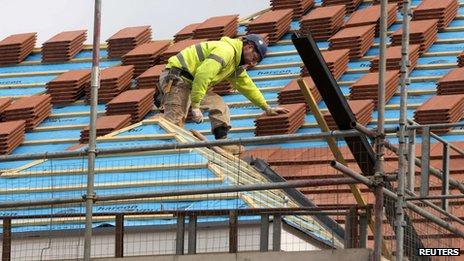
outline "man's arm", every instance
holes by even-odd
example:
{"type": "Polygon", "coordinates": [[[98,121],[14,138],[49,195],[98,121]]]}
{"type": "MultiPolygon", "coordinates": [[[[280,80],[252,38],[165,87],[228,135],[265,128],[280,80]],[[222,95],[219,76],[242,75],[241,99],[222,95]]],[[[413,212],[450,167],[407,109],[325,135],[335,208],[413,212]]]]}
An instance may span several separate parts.
{"type": "Polygon", "coordinates": [[[259,107],[264,110],[269,107],[264,97],[261,92],[254,83],[245,70],[237,71],[237,76],[233,76],[228,79],[232,84],[234,89],[238,90],[239,92],[247,98],[255,105],[259,107]]]}

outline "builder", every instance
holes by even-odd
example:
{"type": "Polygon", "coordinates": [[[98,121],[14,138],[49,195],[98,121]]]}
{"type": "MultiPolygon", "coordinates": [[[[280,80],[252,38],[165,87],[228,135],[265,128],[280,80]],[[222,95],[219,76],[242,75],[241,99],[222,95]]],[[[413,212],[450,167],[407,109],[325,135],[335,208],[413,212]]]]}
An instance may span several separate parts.
{"type": "MultiPolygon", "coordinates": [[[[209,41],[188,47],[169,59],[165,70],[160,77],[160,88],[164,95],[163,101],[164,111],[164,117],[178,126],[183,126],[186,117],[190,106],[193,121],[200,124],[203,120],[202,110],[207,111],[211,123],[212,131],[216,139],[225,139],[230,128],[230,115],[228,106],[221,97],[213,92],[211,86],[224,80],[229,81],[235,89],[248,98],[251,102],[265,111],[270,116],[288,112],[287,110],[279,107],[271,108],[267,103],[262,94],[247,74],[246,69],[254,66],[264,58],[268,46],[260,35],[250,34],[241,39],[233,39],[225,36],[218,41],[209,41]]],[[[236,152],[229,145],[228,150],[234,153],[236,152]]]]}

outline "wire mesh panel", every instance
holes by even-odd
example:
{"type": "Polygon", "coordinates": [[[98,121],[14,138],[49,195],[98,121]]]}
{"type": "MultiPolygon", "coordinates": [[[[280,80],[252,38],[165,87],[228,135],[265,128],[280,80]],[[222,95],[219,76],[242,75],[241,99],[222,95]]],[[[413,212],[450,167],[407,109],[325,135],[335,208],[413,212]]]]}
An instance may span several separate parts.
{"type": "MultiPolygon", "coordinates": [[[[368,162],[359,162],[360,157],[355,157],[342,138],[331,140],[328,147],[327,140],[308,140],[288,142],[283,147],[261,146],[249,146],[246,151],[239,140],[235,145],[241,153],[240,158],[227,153],[220,147],[179,148],[98,156],[95,165],[95,190],[97,197],[93,207],[93,220],[92,257],[110,257],[198,253],[277,250],[302,251],[324,248],[373,247],[373,206],[375,199],[371,189],[362,184],[357,184],[344,173],[331,166],[334,160],[365,176],[372,173],[362,173],[359,166],[368,162]],[[280,189],[258,188],[242,190],[237,188],[286,182],[311,181],[313,186],[280,189]],[[279,214],[262,212],[246,213],[242,211],[265,211],[284,211],[279,214]],[[311,214],[297,212],[308,208],[317,211],[311,214]],[[361,227],[363,222],[364,235],[368,235],[366,240],[362,239],[361,227]]],[[[40,160],[18,169],[4,172],[0,181],[3,185],[2,202],[15,202],[70,199],[72,203],[55,205],[25,206],[10,206],[1,210],[2,217],[12,217],[11,257],[17,260],[33,260],[39,256],[45,259],[82,258],[85,212],[84,204],[87,182],[87,158],[75,158],[40,160]]],[[[418,246],[431,247],[449,246],[453,236],[436,225],[412,212],[406,211],[408,227],[405,233],[405,256],[412,257],[418,246]]],[[[383,236],[386,253],[396,254],[395,230],[396,201],[387,197],[381,213],[384,217],[383,236]]],[[[199,141],[186,130],[172,128],[177,134],[171,141],[182,143],[199,141]]],[[[386,176],[396,174],[397,158],[395,154],[385,153],[386,176]]],[[[118,140],[100,142],[101,148],[120,145],[128,141],[118,140]]],[[[437,192],[441,181],[431,177],[431,193],[437,192]]],[[[451,202],[449,211],[459,216],[460,206],[451,202]]],[[[388,181],[387,189],[396,191],[396,181],[388,181]]],[[[350,144],[355,151],[362,145],[350,144]]],[[[141,144],[142,139],[129,144],[141,144]]],[[[451,219],[437,212],[445,220],[451,219]]]]}

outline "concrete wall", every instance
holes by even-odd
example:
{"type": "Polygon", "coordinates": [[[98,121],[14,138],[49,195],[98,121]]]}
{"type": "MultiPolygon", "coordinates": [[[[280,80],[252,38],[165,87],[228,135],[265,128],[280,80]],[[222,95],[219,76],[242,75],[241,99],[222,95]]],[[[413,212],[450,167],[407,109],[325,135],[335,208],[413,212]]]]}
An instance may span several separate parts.
{"type": "Polygon", "coordinates": [[[175,256],[176,255],[164,256],[137,257],[118,259],[114,258],[108,259],[95,259],[102,261],[118,261],[122,260],[127,261],[215,261],[219,260],[224,261],[298,261],[331,261],[335,260],[352,261],[371,261],[371,249],[343,249],[341,250],[325,250],[311,251],[289,252],[267,252],[263,253],[259,252],[252,252],[233,254],[224,253],[204,254],[191,255],[175,256]]]}

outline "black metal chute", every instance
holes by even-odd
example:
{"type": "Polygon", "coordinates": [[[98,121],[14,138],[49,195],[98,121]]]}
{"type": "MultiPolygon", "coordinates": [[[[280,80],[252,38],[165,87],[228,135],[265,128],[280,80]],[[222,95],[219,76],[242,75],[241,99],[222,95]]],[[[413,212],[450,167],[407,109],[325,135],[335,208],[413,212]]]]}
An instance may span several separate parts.
{"type": "MultiPolygon", "coordinates": [[[[292,36],[292,41],[301,58],[323,99],[336,124],[340,130],[348,130],[353,129],[352,124],[356,120],[348,104],[346,99],[332,74],[324,60],[320,51],[311,35],[302,37],[295,32],[292,36]]],[[[344,138],[358,165],[364,175],[373,175],[375,172],[375,154],[368,140],[364,135],[344,138]]],[[[409,216],[405,214],[405,219],[406,227],[404,235],[404,244],[405,254],[412,260],[420,260],[421,257],[417,256],[417,249],[425,247],[413,225],[409,216]]],[[[387,219],[392,228],[395,232],[396,206],[396,200],[389,197],[385,197],[384,205],[387,219]]],[[[385,181],[385,187],[394,192],[391,182],[385,181]]]]}
{"type": "MultiPolygon", "coordinates": [[[[314,40],[310,37],[301,37],[295,33],[292,37],[292,41],[310,74],[329,111],[333,116],[335,122],[340,130],[347,130],[352,129],[351,124],[356,120],[345,98],[331,72],[327,66],[314,40]]],[[[375,154],[367,138],[359,136],[353,137],[346,137],[345,141],[353,154],[360,168],[365,175],[373,175],[375,170],[375,154]]]]}

